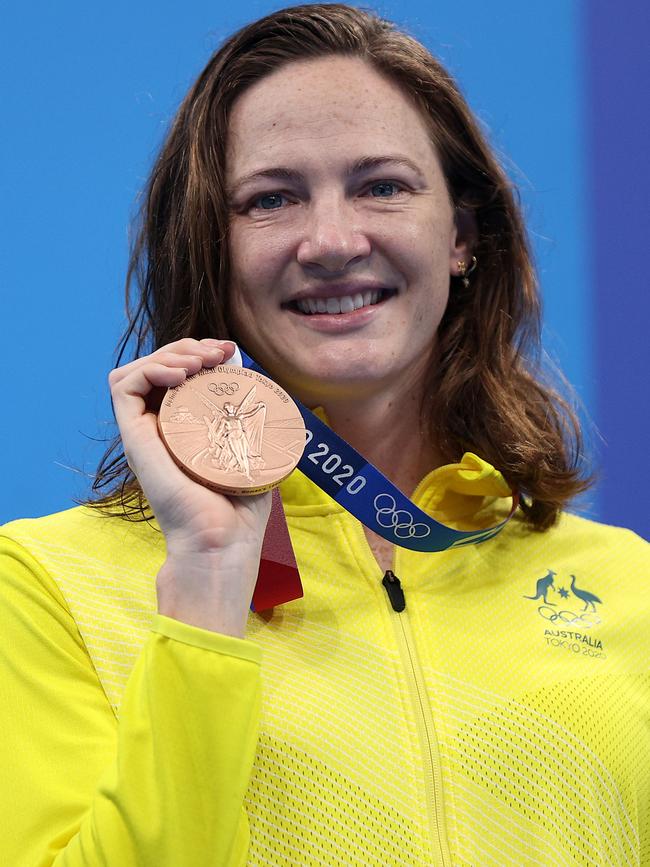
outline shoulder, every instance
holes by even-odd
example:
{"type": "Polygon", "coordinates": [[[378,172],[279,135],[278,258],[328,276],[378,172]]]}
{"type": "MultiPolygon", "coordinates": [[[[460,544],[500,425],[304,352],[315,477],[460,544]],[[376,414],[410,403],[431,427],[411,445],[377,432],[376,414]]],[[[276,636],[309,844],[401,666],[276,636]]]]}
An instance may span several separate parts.
{"type": "Polygon", "coordinates": [[[586,592],[610,603],[614,602],[625,608],[627,617],[633,610],[647,625],[650,612],[650,544],[630,530],[603,524],[564,512],[555,525],[544,532],[532,531],[519,520],[505,530],[490,556],[491,568],[501,567],[534,587],[537,580],[553,582],[564,596],[572,591],[583,596],[586,592]]]}
{"type": "Polygon", "coordinates": [[[491,568],[532,577],[538,572],[540,576],[550,571],[570,581],[573,575],[578,582],[581,578],[603,580],[610,588],[627,588],[635,593],[646,593],[650,587],[650,544],[631,530],[599,523],[570,513],[562,513],[555,525],[544,531],[536,531],[520,519],[514,519],[495,540],[495,545],[487,544],[485,554],[489,559],[491,568]]]}
{"type": "Polygon", "coordinates": [[[546,534],[550,543],[560,546],[568,546],[575,552],[588,552],[595,557],[635,560],[646,565],[650,565],[650,544],[634,532],[625,528],[604,524],[569,513],[562,513],[556,526],[549,529],[546,534]]]}
{"type": "Polygon", "coordinates": [[[521,520],[513,520],[503,535],[504,541],[511,550],[542,549],[555,552],[560,555],[581,556],[610,559],[633,559],[650,566],[650,544],[631,530],[601,523],[567,512],[562,512],[556,524],[544,531],[533,530],[521,520]]]}
{"type": "Polygon", "coordinates": [[[53,635],[61,635],[61,627],[89,656],[112,706],[117,709],[126,682],[136,657],[144,644],[156,611],[155,576],[165,555],[164,540],[158,529],[150,524],[105,515],[93,508],[79,507],[40,518],[14,521],[0,528],[0,628],[10,615],[22,625],[15,631],[19,638],[28,622],[27,630],[34,631],[34,624],[47,643],[53,635]]]}
{"type": "Polygon", "coordinates": [[[163,537],[156,527],[146,522],[136,522],[116,517],[108,517],[95,508],[82,506],[39,518],[15,520],[0,527],[0,544],[5,551],[21,549],[25,556],[33,558],[54,576],[64,573],[71,575],[82,569],[85,574],[114,574],[116,569],[149,573],[160,561],[164,553],[163,537]]]}

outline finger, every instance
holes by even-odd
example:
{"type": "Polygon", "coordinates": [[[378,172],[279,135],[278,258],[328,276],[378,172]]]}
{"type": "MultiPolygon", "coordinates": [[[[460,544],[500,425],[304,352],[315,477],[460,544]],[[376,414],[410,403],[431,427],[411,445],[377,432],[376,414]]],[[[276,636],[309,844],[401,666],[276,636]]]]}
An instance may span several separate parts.
{"type": "Polygon", "coordinates": [[[175,368],[185,368],[190,375],[199,371],[204,367],[210,367],[217,363],[216,359],[223,359],[223,354],[220,350],[215,354],[215,358],[206,357],[206,354],[181,354],[170,352],[158,352],[148,357],[147,361],[153,362],[175,368]]]}
{"type": "Polygon", "coordinates": [[[159,348],[154,354],[169,352],[182,354],[198,354],[202,357],[212,358],[217,357],[221,358],[230,357],[235,348],[232,341],[222,340],[218,340],[211,338],[206,338],[199,340],[192,338],[184,338],[159,348]]]}
{"type": "Polygon", "coordinates": [[[178,386],[187,379],[188,371],[185,367],[173,367],[159,363],[149,359],[147,363],[138,367],[134,366],[119,381],[113,376],[114,370],[109,377],[113,403],[118,424],[122,432],[124,427],[128,427],[129,423],[143,415],[146,410],[146,398],[154,388],[169,388],[178,386]]]}
{"type": "Polygon", "coordinates": [[[202,367],[213,367],[220,363],[224,360],[224,352],[220,347],[204,346],[197,341],[191,341],[191,343],[186,343],[184,351],[171,349],[166,347],[160,349],[150,355],[137,359],[113,370],[108,378],[113,386],[129,375],[133,370],[145,366],[152,360],[174,367],[186,367],[190,374],[198,372],[202,367]]]}
{"type": "Polygon", "coordinates": [[[220,349],[223,341],[213,340],[208,342],[194,338],[185,337],[159,347],[156,351],[169,351],[192,354],[198,351],[203,347],[212,345],[220,349]]]}
{"type": "Polygon", "coordinates": [[[158,391],[162,397],[166,388],[181,384],[187,377],[186,369],[169,367],[150,360],[147,365],[133,369],[112,391],[114,409],[127,462],[139,480],[145,492],[170,484],[180,472],[169,455],[158,433],[156,416],[148,410],[148,401],[152,393],[158,391]]]}
{"type": "Polygon", "coordinates": [[[188,337],[177,340],[158,348],[155,352],[166,351],[179,352],[182,354],[200,353],[207,350],[214,349],[220,349],[225,353],[231,349],[230,355],[234,350],[234,346],[233,341],[210,338],[197,339],[188,337]]]}
{"type": "Polygon", "coordinates": [[[234,342],[229,340],[216,340],[212,338],[205,338],[200,341],[202,345],[205,345],[220,348],[224,354],[223,360],[226,361],[232,357],[236,350],[236,346],[234,342]]]}
{"type": "Polygon", "coordinates": [[[230,341],[223,341],[211,339],[197,340],[193,338],[183,338],[183,339],[164,345],[148,355],[137,358],[115,369],[116,375],[120,377],[134,367],[140,366],[153,358],[160,360],[168,360],[178,366],[178,362],[171,361],[171,359],[182,358],[194,355],[203,359],[205,367],[217,363],[225,357],[230,357],[236,346],[230,341]]]}

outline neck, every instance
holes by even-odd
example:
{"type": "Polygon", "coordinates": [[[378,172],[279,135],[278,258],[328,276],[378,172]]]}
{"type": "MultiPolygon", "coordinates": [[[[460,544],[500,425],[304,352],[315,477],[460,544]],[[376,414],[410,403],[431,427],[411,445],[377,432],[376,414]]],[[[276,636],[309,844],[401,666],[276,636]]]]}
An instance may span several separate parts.
{"type": "Polygon", "coordinates": [[[420,395],[414,390],[405,397],[401,393],[398,398],[385,392],[362,399],[356,399],[352,402],[331,400],[323,402],[329,425],[335,431],[370,461],[404,493],[409,496],[422,478],[430,471],[441,463],[437,450],[429,441],[423,427],[420,411],[420,395]]]}

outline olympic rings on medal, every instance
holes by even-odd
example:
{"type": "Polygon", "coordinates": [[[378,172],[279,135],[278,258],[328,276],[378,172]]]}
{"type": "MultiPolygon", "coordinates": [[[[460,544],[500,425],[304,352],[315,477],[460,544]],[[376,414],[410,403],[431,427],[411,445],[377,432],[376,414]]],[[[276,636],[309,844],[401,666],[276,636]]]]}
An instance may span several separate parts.
{"type": "Polygon", "coordinates": [[[236,382],[228,383],[222,382],[218,384],[213,382],[208,385],[208,390],[220,396],[224,394],[231,395],[235,393],[239,388],[239,384],[236,382]]]}
{"type": "Polygon", "coordinates": [[[588,611],[578,614],[569,610],[554,611],[549,605],[540,605],[537,612],[544,618],[554,623],[559,620],[566,624],[572,625],[576,624],[586,628],[599,625],[602,621],[598,615],[588,611]]]}
{"type": "Polygon", "coordinates": [[[389,494],[383,493],[376,496],[374,500],[374,505],[376,512],[376,519],[380,526],[387,528],[393,527],[394,535],[398,538],[423,538],[429,535],[431,529],[422,523],[415,523],[412,516],[407,510],[396,510],[396,500],[389,494]]]}

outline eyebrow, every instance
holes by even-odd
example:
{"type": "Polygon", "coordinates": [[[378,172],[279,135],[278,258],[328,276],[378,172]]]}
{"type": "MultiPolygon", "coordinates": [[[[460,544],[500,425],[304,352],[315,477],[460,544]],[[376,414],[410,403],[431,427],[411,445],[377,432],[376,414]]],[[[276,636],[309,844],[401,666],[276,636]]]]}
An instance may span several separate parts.
{"type": "Polygon", "coordinates": [[[249,184],[258,180],[268,179],[273,180],[283,180],[298,183],[304,182],[304,176],[301,172],[285,167],[280,166],[257,171],[244,176],[236,181],[232,186],[228,188],[228,193],[230,197],[237,195],[241,188],[249,184]]]}
{"type": "MultiPolygon", "coordinates": [[[[351,165],[345,173],[349,177],[392,165],[402,166],[414,172],[420,180],[424,181],[424,176],[420,168],[413,161],[402,155],[386,155],[373,157],[369,156],[361,158],[351,165]]],[[[251,183],[261,180],[282,180],[300,184],[305,182],[305,177],[302,172],[283,166],[278,166],[259,170],[246,175],[239,179],[227,190],[230,197],[236,196],[242,188],[251,183]]]]}
{"type": "Polygon", "coordinates": [[[389,165],[395,165],[405,167],[417,174],[420,179],[424,180],[424,175],[418,165],[407,157],[400,155],[385,155],[387,156],[368,157],[364,157],[355,162],[348,174],[352,175],[369,171],[389,165]]]}

